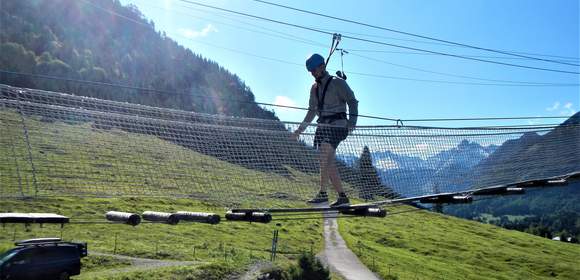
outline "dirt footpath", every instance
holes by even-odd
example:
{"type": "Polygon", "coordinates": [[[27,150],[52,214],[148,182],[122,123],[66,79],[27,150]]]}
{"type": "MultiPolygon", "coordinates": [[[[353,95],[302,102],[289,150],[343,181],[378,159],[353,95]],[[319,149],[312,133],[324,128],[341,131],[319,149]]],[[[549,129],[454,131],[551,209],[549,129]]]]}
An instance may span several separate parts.
{"type": "Polygon", "coordinates": [[[338,224],[335,218],[325,218],[324,223],[324,229],[325,249],[319,256],[322,261],[330,267],[331,271],[341,276],[346,280],[380,280],[380,278],[378,277],[363,264],[359,260],[355,254],[346,246],[345,242],[338,231],[338,224]]]}

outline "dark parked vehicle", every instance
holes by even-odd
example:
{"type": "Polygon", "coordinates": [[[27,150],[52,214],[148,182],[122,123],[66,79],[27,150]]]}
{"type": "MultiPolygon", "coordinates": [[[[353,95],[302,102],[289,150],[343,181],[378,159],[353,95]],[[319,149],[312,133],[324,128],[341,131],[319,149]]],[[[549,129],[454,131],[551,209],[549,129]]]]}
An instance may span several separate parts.
{"type": "Polygon", "coordinates": [[[65,242],[58,238],[40,238],[20,241],[15,243],[16,247],[0,254],[0,280],[10,280],[19,279],[23,280],[42,279],[57,279],[62,280],[69,279],[71,275],[76,275],[80,274],[81,265],[80,258],[87,256],[87,247],[86,243],[81,243],[65,242]]]}

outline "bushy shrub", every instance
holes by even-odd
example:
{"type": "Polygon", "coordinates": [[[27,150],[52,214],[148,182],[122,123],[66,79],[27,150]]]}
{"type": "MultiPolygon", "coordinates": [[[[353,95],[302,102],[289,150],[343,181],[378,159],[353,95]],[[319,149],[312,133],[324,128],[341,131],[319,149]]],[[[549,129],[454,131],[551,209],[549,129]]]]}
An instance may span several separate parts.
{"type": "Polygon", "coordinates": [[[299,259],[298,266],[294,266],[290,267],[288,274],[286,278],[288,280],[330,280],[330,274],[328,269],[313,255],[309,253],[303,253],[299,259]]]}

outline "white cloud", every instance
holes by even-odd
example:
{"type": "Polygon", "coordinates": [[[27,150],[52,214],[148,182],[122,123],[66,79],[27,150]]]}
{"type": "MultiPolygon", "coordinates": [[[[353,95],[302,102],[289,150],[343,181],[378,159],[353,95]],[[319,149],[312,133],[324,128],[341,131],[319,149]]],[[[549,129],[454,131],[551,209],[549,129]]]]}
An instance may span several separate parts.
{"type": "Polygon", "coordinates": [[[556,102],[550,107],[549,107],[545,109],[550,112],[553,111],[558,110],[560,106],[560,102],[556,102]]]}
{"type": "Polygon", "coordinates": [[[556,101],[551,107],[547,107],[545,111],[551,112],[558,113],[563,116],[573,115],[576,111],[572,102],[562,102],[556,101]]]}
{"type": "Polygon", "coordinates": [[[573,115],[575,112],[573,105],[573,103],[569,102],[567,102],[562,108],[562,110],[560,112],[561,115],[573,115]]]}
{"type": "Polygon", "coordinates": [[[183,28],[181,28],[178,30],[180,34],[188,38],[193,38],[204,37],[208,36],[211,32],[218,32],[218,29],[216,28],[211,24],[207,24],[203,29],[199,30],[195,30],[183,28]]]}
{"type": "MultiPolygon", "coordinates": [[[[296,107],[296,102],[294,101],[290,98],[286,96],[276,96],[275,99],[274,104],[276,105],[283,106],[287,106],[296,107]]],[[[282,109],[286,109],[287,111],[287,108],[279,108],[282,109]]]]}

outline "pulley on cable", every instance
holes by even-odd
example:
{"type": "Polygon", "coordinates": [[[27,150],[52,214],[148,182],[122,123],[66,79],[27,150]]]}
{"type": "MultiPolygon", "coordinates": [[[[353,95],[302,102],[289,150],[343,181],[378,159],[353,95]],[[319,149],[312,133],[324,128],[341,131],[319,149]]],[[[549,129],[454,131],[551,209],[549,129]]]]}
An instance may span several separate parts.
{"type": "Polygon", "coordinates": [[[328,65],[330,59],[335,50],[339,50],[341,55],[341,70],[337,71],[336,74],[339,77],[345,80],[348,78],[344,72],[343,58],[344,54],[349,54],[347,53],[349,52],[342,48],[337,48],[341,40],[341,34],[335,33],[334,32],[331,46],[330,51],[325,64],[328,65]]]}

